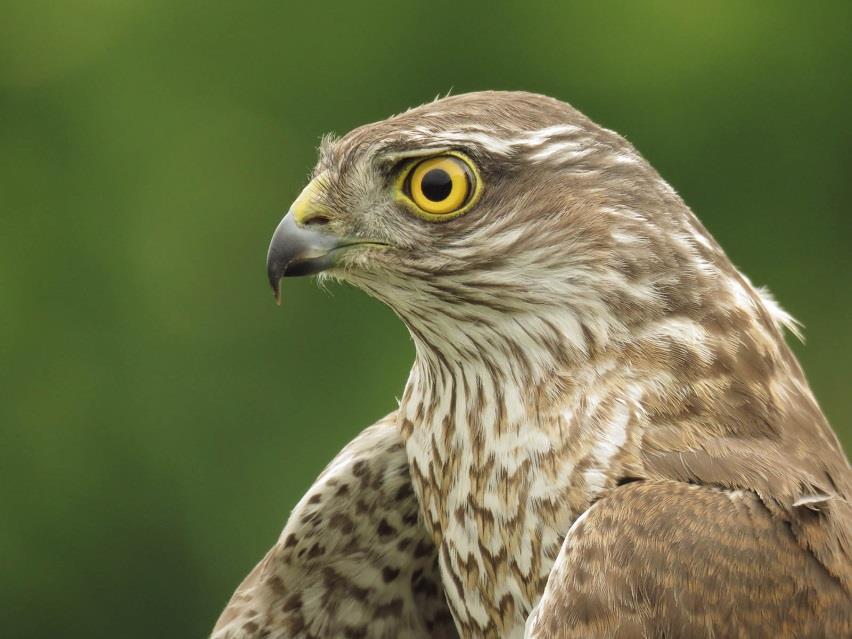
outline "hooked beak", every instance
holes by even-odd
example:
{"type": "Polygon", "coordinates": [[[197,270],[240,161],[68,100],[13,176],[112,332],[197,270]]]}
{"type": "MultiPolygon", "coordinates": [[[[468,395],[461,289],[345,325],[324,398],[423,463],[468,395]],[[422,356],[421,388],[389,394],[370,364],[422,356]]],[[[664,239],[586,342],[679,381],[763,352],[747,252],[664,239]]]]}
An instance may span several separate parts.
{"type": "Polygon", "coordinates": [[[335,262],[334,250],[349,245],[345,240],[329,233],[298,225],[291,209],[280,222],[274,233],[269,247],[267,259],[267,274],[277,302],[280,303],[280,279],[286,277],[316,274],[333,266],[335,262]]]}
{"type": "Polygon", "coordinates": [[[267,275],[275,296],[276,302],[280,304],[280,280],[284,277],[312,275],[335,266],[344,248],[367,244],[377,245],[382,243],[342,237],[328,231],[328,222],[332,214],[323,204],[320,196],[325,187],[325,175],[321,174],[308,184],[293,204],[276,229],[271,240],[267,257],[267,275]]]}

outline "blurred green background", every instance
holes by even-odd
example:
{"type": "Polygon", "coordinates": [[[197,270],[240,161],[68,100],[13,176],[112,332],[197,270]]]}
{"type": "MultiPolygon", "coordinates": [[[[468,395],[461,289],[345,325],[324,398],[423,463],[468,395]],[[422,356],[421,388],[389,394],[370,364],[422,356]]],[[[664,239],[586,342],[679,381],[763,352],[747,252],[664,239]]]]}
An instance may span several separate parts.
{"type": "Polygon", "coordinates": [[[338,287],[326,295],[311,280],[286,281],[283,310],[275,307],[263,273],[267,242],[282,213],[305,182],[320,135],[383,118],[449,91],[522,88],[561,97],[630,139],[679,191],[755,283],[767,285],[807,329],[808,346],[795,345],[818,397],[848,447],[851,443],[852,280],[852,2],[808,3],[480,3],[330,3],[78,0],[4,3],[0,25],[0,579],[0,634],[5,637],[204,637],[236,584],[273,543],[290,509],[326,462],[357,431],[396,406],[413,353],[406,331],[388,310],[357,292],[338,287]]]}

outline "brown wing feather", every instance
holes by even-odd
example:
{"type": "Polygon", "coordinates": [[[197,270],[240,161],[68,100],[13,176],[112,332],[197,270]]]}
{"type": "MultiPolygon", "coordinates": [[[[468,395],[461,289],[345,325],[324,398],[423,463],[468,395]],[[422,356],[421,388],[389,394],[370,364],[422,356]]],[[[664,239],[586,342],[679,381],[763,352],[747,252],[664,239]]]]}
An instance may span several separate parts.
{"type": "Polygon", "coordinates": [[[799,545],[810,552],[848,589],[852,590],[852,507],[848,500],[852,493],[849,466],[842,454],[832,447],[812,445],[808,452],[798,452],[791,446],[785,449],[781,444],[764,439],[713,438],[703,441],[698,449],[666,453],[646,451],[643,458],[647,474],[656,479],[666,479],[715,486],[729,490],[748,489],[756,494],[772,514],[789,525],[799,545]]]}
{"type": "Polygon", "coordinates": [[[293,511],[277,544],[273,547],[237,589],[214,628],[213,639],[351,637],[360,639],[423,638],[457,638],[438,573],[436,549],[418,519],[417,503],[411,487],[407,459],[392,415],[361,433],[329,465],[293,511]]]}
{"type": "Polygon", "coordinates": [[[557,639],[609,637],[627,638],[724,637],[852,637],[852,598],[839,580],[798,543],[788,524],[772,515],[760,499],[750,491],[731,491],[671,481],[639,481],[622,486],[592,506],[568,533],[538,607],[529,620],[527,634],[531,639],[557,639]]]}

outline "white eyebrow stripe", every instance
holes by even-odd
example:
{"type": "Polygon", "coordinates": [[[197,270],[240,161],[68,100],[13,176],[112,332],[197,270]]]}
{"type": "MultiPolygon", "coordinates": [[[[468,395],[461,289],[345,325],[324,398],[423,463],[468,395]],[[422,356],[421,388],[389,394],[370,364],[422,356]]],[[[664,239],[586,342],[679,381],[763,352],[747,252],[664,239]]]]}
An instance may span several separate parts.
{"type": "Polygon", "coordinates": [[[514,148],[513,142],[481,132],[460,132],[450,131],[440,133],[435,137],[439,140],[445,140],[453,142],[474,142],[490,152],[502,155],[509,155],[514,148]]]}
{"type": "Polygon", "coordinates": [[[583,157],[593,150],[585,147],[579,141],[565,141],[551,144],[538,151],[529,157],[531,160],[538,161],[544,160],[558,154],[564,154],[564,159],[578,159],[583,157]]]}
{"type": "MultiPolygon", "coordinates": [[[[427,126],[419,125],[406,132],[413,137],[418,136],[429,138],[436,143],[445,142],[449,144],[471,142],[477,144],[489,152],[505,156],[509,155],[515,151],[517,147],[538,147],[550,141],[553,137],[575,136],[583,131],[579,126],[565,124],[553,125],[540,129],[522,133],[519,137],[511,138],[504,138],[492,134],[484,127],[473,124],[463,129],[444,131],[436,131],[427,126]]],[[[575,138],[573,142],[561,142],[556,144],[577,146],[581,142],[575,138]]],[[[552,153],[547,153],[543,157],[548,157],[552,153]]]]}
{"type": "Polygon", "coordinates": [[[526,133],[520,138],[513,142],[529,146],[538,146],[553,137],[559,136],[572,135],[581,132],[580,127],[565,124],[563,125],[555,125],[532,131],[526,133]]]}

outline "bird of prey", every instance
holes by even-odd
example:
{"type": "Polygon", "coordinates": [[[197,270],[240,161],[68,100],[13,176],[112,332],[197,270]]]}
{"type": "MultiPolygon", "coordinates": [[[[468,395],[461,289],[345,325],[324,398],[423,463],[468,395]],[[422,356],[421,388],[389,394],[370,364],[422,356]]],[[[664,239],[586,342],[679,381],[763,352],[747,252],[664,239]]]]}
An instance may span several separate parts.
{"type": "Polygon", "coordinates": [[[444,98],[322,143],[314,176],[276,229],[268,253],[268,278],[278,296],[281,277],[312,274],[348,282],[388,305],[409,329],[417,354],[398,409],[344,447],[294,509],[277,544],[239,587],[215,627],[215,638],[409,638],[515,639],[727,637],[851,637],[852,629],[852,470],[782,333],[798,326],[770,296],[742,275],[678,195],[626,140],[557,99],[521,92],[480,92],[444,98]]]}

